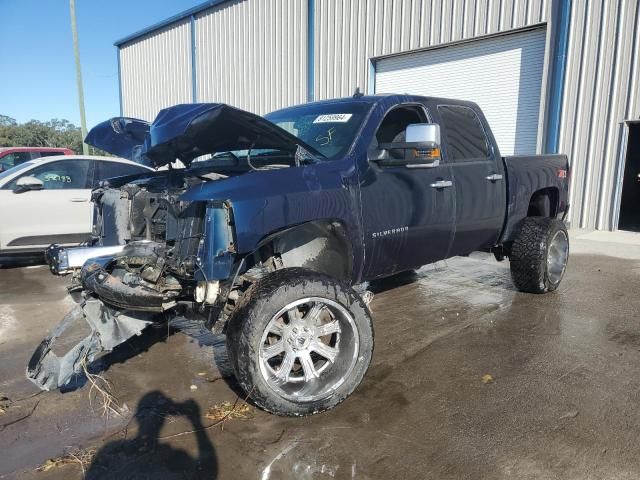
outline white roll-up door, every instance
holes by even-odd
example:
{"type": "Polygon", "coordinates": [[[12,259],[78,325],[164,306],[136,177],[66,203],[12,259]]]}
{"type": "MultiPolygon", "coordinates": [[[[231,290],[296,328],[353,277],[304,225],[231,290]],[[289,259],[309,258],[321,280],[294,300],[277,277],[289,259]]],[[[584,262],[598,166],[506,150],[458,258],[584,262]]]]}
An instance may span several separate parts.
{"type": "Polygon", "coordinates": [[[502,154],[536,154],[545,43],[545,30],[541,28],[524,32],[513,33],[425,51],[404,54],[380,59],[376,62],[375,93],[403,93],[468,100],[478,103],[487,117],[502,154]]]}

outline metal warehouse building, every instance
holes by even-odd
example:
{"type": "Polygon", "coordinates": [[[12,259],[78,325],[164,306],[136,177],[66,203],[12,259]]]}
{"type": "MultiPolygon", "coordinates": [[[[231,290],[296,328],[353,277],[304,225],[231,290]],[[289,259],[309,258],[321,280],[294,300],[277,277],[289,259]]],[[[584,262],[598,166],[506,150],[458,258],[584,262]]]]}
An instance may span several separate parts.
{"type": "Polygon", "coordinates": [[[224,102],[259,114],[297,103],[351,95],[357,87],[368,93],[409,93],[475,100],[486,113],[503,154],[560,152],[568,155],[572,165],[571,188],[571,225],[584,228],[640,230],[640,0],[212,0],[117,42],[122,115],[152,120],[161,108],[181,102],[224,102]]]}

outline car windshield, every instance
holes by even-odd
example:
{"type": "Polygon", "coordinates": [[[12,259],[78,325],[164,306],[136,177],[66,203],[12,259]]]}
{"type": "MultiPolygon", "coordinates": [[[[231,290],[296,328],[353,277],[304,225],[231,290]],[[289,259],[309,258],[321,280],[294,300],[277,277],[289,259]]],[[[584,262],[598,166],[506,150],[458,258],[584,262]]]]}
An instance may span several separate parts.
{"type": "MultiPolygon", "coordinates": [[[[309,104],[292,107],[266,114],[265,118],[300,139],[314,151],[307,151],[303,146],[298,153],[298,159],[307,157],[310,161],[334,160],[342,157],[349,151],[372,104],[364,101],[342,102],[309,104]]],[[[222,171],[245,171],[250,169],[289,166],[295,165],[295,153],[270,149],[254,149],[250,150],[238,150],[230,152],[218,152],[212,155],[206,155],[194,160],[188,170],[194,172],[201,172],[214,169],[222,171]]]]}
{"type": "Polygon", "coordinates": [[[0,182],[1,182],[5,179],[11,176],[15,173],[19,171],[27,168],[33,165],[35,162],[30,161],[28,162],[22,163],[14,167],[8,169],[0,173],[0,182]]]}
{"type": "Polygon", "coordinates": [[[360,101],[350,103],[346,102],[324,103],[302,105],[281,110],[265,115],[265,118],[295,136],[330,160],[342,157],[349,151],[371,106],[370,103],[360,101]]]}

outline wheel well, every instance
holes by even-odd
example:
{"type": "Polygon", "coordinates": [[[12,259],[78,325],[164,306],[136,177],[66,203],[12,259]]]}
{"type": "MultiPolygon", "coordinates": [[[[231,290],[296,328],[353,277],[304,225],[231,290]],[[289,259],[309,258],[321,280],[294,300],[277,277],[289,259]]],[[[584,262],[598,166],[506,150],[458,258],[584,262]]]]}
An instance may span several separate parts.
{"type": "Polygon", "coordinates": [[[527,213],[527,217],[539,216],[544,217],[556,217],[558,210],[558,201],[559,197],[557,188],[551,187],[535,191],[530,200],[527,213]]]}
{"type": "Polygon", "coordinates": [[[271,235],[265,239],[257,252],[257,260],[275,269],[280,268],[300,267],[328,275],[347,282],[351,279],[353,264],[352,246],[344,227],[340,221],[320,220],[302,224],[271,235]]]}

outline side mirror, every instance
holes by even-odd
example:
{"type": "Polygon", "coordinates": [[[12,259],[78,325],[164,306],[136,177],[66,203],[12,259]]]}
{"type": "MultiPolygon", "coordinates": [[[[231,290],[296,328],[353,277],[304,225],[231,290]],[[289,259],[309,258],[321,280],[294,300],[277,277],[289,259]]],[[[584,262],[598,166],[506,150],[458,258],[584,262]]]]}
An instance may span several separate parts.
{"type": "Polygon", "coordinates": [[[407,143],[427,143],[434,144],[439,146],[441,141],[440,138],[440,128],[438,124],[411,124],[407,126],[405,136],[407,143]]]}
{"type": "Polygon", "coordinates": [[[412,124],[408,125],[405,131],[405,141],[379,144],[379,148],[388,152],[385,158],[379,159],[380,164],[385,166],[400,165],[404,165],[411,168],[426,167],[434,167],[439,165],[441,156],[440,147],[441,143],[440,128],[438,124],[412,124]]]}
{"type": "Polygon", "coordinates": [[[16,181],[16,187],[14,191],[17,193],[19,193],[31,190],[40,190],[44,188],[43,182],[39,179],[35,177],[31,176],[23,176],[16,181]]]}

